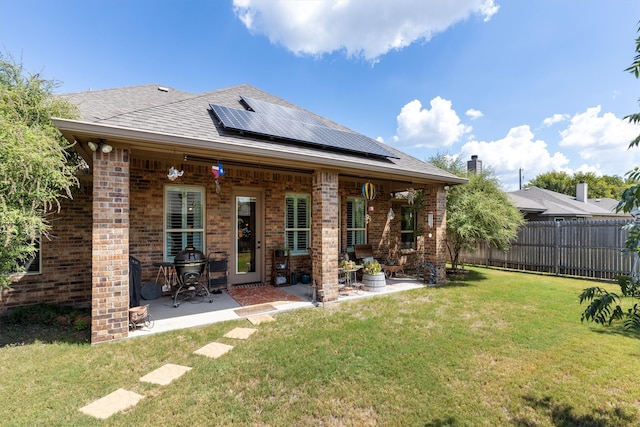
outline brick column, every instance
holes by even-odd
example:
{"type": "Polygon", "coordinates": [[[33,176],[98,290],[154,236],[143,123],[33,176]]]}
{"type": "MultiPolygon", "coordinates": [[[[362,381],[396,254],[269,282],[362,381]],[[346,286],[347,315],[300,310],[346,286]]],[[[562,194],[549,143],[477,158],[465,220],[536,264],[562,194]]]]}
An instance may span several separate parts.
{"type": "Polygon", "coordinates": [[[334,171],[320,170],[314,172],[312,187],[312,239],[313,255],[312,259],[313,279],[316,283],[319,294],[325,302],[338,299],[338,243],[339,239],[338,228],[339,197],[338,192],[338,173],[334,171]]]}
{"type": "Polygon", "coordinates": [[[447,193],[443,185],[434,185],[425,188],[425,205],[423,213],[423,226],[425,231],[423,236],[424,242],[424,253],[423,260],[433,264],[437,270],[437,285],[441,285],[445,284],[447,251],[446,244],[446,207],[447,193]],[[429,228],[428,223],[428,214],[433,213],[433,228],[429,228]]]}
{"type": "Polygon", "coordinates": [[[93,222],[92,245],[92,305],[91,342],[96,343],[128,337],[129,276],[129,150],[115,148],[109,153],[103,153],[99,150],[95,152],[93,166],[93,222]]]}

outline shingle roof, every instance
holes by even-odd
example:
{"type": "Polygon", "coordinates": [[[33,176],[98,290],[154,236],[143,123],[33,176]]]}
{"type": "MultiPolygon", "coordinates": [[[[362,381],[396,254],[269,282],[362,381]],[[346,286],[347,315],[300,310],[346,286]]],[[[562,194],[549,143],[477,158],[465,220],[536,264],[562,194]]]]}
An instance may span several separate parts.
{"type": "MultiPolygon", "coordinates": [[[[247,84],[196,94],[152,84],[147,85],[61,95],[79,107],[81,116],[77,124],[93,124],[128,130],[132,132],[141,132],[192,139],[207,143],[219,150],[223,148],[258,151],[268,157],[279,158],[294,155],[316,162],[330,165],[334,162],[347,162],[357,168],[370,169],[398,174],[420,175],[430,179],[448,182],[453,184],[467,181],[385,144],[377,142],[384,148],[398,155],[399,159],[383,159],[316,148],[284,141],[272,140],[227,131],[217,123],[209,107],[210,103],[226,106],[232,108],[244,109],[240,102],[241,95],[308,112],[330,127],[345,131],[353,131],[324,117],[316,115],[284,100],[247,84]]],[[[61,124],[72,128],[75,124],[68,122],[61,124]]]]}
{"type": "Polygon", "coordinates": [[[584,217],[624,215],[625,214],[616,214],[615,209],[616,201],[612,199],[590,199],[586,202],[582,202],[576,199],[576,197],[563,194],[533,186],[516,191],[509,192],[508,195],[517,207],[524,212],[534,212],[546,216],[569,216],[584,217]]]}

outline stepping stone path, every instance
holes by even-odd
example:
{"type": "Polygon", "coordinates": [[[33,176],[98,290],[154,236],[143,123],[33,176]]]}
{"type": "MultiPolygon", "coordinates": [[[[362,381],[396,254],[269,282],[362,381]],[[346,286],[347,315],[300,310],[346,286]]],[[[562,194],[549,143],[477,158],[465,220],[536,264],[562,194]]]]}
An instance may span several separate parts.
{"type": "Polygon", "coordinates": [[[267,314],[263,314],[259,315],[253,316],[247,318],[248,321],[254,325],[260,325],[258,324],[264,323],[271,322],[275,320],[271,315],[267,314]]]}
{"type": "Polygon", "coordinates": [[[136,404],[145,397],[134,392],[125,390],[121,388],[100,399],[97,400],[81,408],[80,411],[88,415],[101,419],[105,419],[117,412],[125,410],[136,405],[136,404]]]}
{"type": "Polygon", "coordinates": [[[152,383],[160,385],[166,385],[170,384],[173,380],[178,378],[193,368],[184,366],[172,364],[165,364],[165,365],[140,378],[140,381],[152,383]]]}
{"type": "Polygon", "coordinates": [[[236,328],[224,335],[224,337],[228,338],[244,340],[248,339],[251,335],[257,331],[257,329],[249,328],[236,328]]]}
{"type": "Polygon", "coordinates": [[[228,352],[233,349],[233,346],[215,342],[208,344],[201,348],[195,351],[194,354],[202,355],[208,357],[215,359],[220,357],[228,352]]]}
{"type": "MultiPolygon", "coordinates": [[[[83,413],[90,416],[101,419],[106,419],[118,412],[124,411],[135,406],[145,396],[121,388],[79,409],[83,413]]],[[[167,385],[184,374],[193,369],[190,367],[172,364],[168,363],[157,369],[141,377],[139,381],[162,385],[167,385]]],[[[195,351],[194,354],[200,355],[216,359],[232,350],[234,346],[216,342],[212,342],[195,351]]],[[[228,332],[224,337],[232,339],[245,340],[257,331],[257,329],[251,328],[242,328],[238,327],[228,332]]],[[[261,323],[274,321],[275,319],[269,315],[255,315],[246,319],[256,326],[261,323]]]]}

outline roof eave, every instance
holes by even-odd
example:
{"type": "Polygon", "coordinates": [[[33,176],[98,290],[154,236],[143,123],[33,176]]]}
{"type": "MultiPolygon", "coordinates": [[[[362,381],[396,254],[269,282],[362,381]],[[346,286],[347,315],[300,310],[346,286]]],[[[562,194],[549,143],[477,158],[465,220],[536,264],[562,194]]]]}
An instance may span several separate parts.
{"type": "MultiPolygon", "coordinates": [[[[51,118],[55,124],[69,142],[82,142],[82,139],[97,138],[113,139],[114,141],[152,151],[167,152],[175,152],[175,146],[196,151],[218,151],[222,153],[229,153],[235,156],[258,156],[266,162],[270,161],[274,164],[282,164],[283,150],[270,150],[263,148],[258,148],[230,143],[222,138],[205,140],[177,135],[133,129],[84,121],[59,118],[51,118]],[[159,143],[166,146],[159,148],[159,143]]],[[[329,168],[339,170],[348,170],[351,175],[361,174],[365,177],[372,178],[388,179],[393,177],[412,180],[418,183],[432,182],[447,185],[457,185],[467,183],[468,179],[452,176],[446,176],[396,169],[379,165],[363,168],[363,164],[342,159],[332,159],[329,166],[324,158],[305,154],[287,152],[287,161],[316,168],[329,168]]],[[[76,144],[76,150],[90,163],[93,155],[86,149],[86,144],[76,144]]]]}

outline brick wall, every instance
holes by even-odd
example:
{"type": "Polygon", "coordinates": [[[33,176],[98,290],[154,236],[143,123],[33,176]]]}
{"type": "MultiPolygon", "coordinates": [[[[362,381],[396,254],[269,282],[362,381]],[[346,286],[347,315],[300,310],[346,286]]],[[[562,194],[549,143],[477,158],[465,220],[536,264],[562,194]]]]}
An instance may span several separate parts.
{"type": "Polygon", "coordinates": [[[445,238],[446,236],[446,206],[447,194],[444,185],[433,185],[425,187],[425,205],[423,213],[423,221],[425,233],[422,237],[423,245],[424,260],[434,265],[437,270],[437,284],[441,285],[445,283],[446,275],[446,267],[447,251],[445,238]],[[427,222],[427,216],[429,212],[433,213],[434,219],[433,224],[433,228],[429,228],[427,222]],[[428,236],[431,232],[431,237],[428,236]]]}
{"type": "MultiPolygon", "coordinates": [[[[187,186],[191,185],[205,187],[205,212],[206,254],[219,251],[231,254],[231,245],[235,241],[231,235],[233,221],[232,212],[232,189],[243,188],[264,191],[264,240],[261,245],[264,253],[264,275],[266,283],[271,281],[271,254],[273,250],[284,243],[284,225],[285,193],[311,194],[311,176],[263,170],[255,170],[234,166],[225,166],[225,175],[219,179],[220,193],[216,193],[215,182],[209,165],[189,163],[176,164],[170,160],[153,160],[134,158],[131,163],[131,185],[130,230],[131,254],[142,262],[142,283],[156,279],[157,269],[153,267],[153,263],[163,261],[163,235],[164,189],[167,184],[187,186]],[[167,171],[172,165],[184,171],[184,175],[172,183],[167,178],[167,171]]],[[[292,271],[299,273],[311,271],[311,258],[305,255],[291,257],[292,271]]]]}
{"type": "Polygon", "coordinates": [[[52,229],[48,237],[44,237],[41,243],[40,256],[41,268],[39,273],[14,276],[10,289],[2,290],[0,294],[0,314],[14,307],[42,303],[56,303],[81,307],[89,307],[91,302],[91,273],[92,181],[90,175],[79,175],[80,187],[73,189],[73,199],[60,199],[61,204],[60,211],[52,214],[49,218],[52,229]]]}
{"type": "Polygon", "coordinates": [[[129,173],[129,150],[116,147],[109,153],[103,153],[99,150],[94,153],[93,180],[92,283],[91,338],[92,343],[121,339],[128,336],[129,322],[129,211],[130,190],[129,173]]]}
{"type": "Polygon", "coordinates": [[[338,263],[338,224],[338,205],[339,201],[338,194],[338,173],[331,171],[316,171],[313,176],[312,215],[313,274],[313,278],[323,301],[329,301],[337,299],[338,295],[337,271],[338,263]]]}
{"type": "MultiPolygon", "coordinates": [[[[320,171],[312,176],[271,170],[254,170],[234,165],[225,167],[226,173],[220,180],[221,190],[219,195],[209,165],[177,162],[167,159],[130,158],[126,150],[116,149],[109,155],[98,153],[94,170],[93,184],[89,177],[84,177],[82,190],[75,191],[73,200],[63,200],[61,213],[52,217],[52,240],[42,243],[42,274],[24,276],[16,279],[12,291],[3,291],[0,312],[15,306],[44,302],[70,303],[80,305],[90,305],[93,297],[96,334],[94,342],[126,336],[128,324],[128,254],[133,255],[142,262],[142,283],[156,279],[157,270],[152,264],[163,260],[164,190],[167,184],[204,186],[206,210],[206,252],[223,251],[231,253],[233,216],[232,209],[232,188],[260,189],[264,195],[264,277],[268,283],[271,276],[271,252],[284,242],[284,199],[287,192],[312,195],[312,243],[316,249],[312,256],[292,256],[292,272],[310,272],[327,300],[337,298],[337,260],[346,243],[346,197],[362,197],[361,188],[364,181],[340,179],[337,172],[320,171]],[[170,165],[185,170],[184,175],[172,183],[166,178],[170,165]],[[92,298],[92,245],[94,249],[94,294],[92,298]],[[92,231],[92,216],[96,217],[97,229],[92,231]],[[338,228],[338,209],[342,223],[338,228]],[[96,183],[93,198],[91,185],[96,183]]],[[[375,182],[378,196],[368,203],[371,207],[367,239],[380,259],[394,258],[414,265],[424,260],[437,264],[438,282],[443,284],[446,253],[444,244],[446,193],[443,186],[425,186],[425,210],[417,217],[426,233],[418,238],[416,251],[400,251],[400,208],[403,203],[392,200],[388,195],[392,189],[387,182],[375,182]],[[427,212],[434,212],[434,228],[429,231],[426,222],[427,212]],[[387,212],[392,205],[397,216],[393,221],[387,221],[387,212]]]]}

